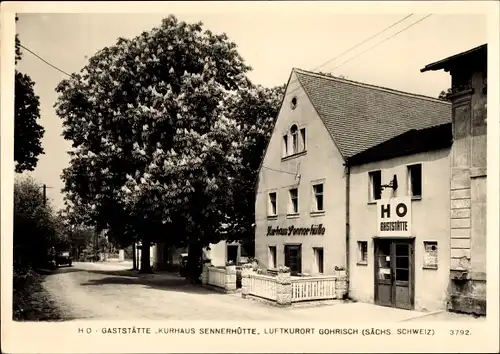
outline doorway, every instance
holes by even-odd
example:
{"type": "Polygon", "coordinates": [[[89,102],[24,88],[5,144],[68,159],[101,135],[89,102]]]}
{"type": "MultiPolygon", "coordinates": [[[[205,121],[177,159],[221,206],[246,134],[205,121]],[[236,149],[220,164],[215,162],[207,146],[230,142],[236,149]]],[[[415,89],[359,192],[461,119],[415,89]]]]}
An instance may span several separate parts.
{"type": "Polygon", "coordinates": [[[289,267],[290,269],[291,275],[296,275],[302,273],[301,264],[301,245],[299,244],[297,245],[285,245],[284,248],[285,262],[285,266],[289,267]]]}
{"type": "Polygon", "coordinates": [[[226,261],[229,262],[231,261],[232,262],[235,264],[237,264],[238,256],[238,252],[239,246],[237,245],[227,245],[227,257],[226,261]]]}
{"type": "Polygon", "coordinates": [[[379,305],[411,310],[414,308],[414,240],[412,239],[374,239],[375,251],[375,303],[379,305]]]}

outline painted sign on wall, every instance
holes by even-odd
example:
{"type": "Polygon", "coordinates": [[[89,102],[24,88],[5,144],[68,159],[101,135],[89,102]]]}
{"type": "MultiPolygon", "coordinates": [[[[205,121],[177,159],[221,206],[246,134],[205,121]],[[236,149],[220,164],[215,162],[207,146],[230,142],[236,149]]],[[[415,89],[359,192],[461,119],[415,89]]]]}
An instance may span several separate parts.
{"type": "Polygon", "coordinates": [[[379,200],[377,202],[377,235],[389,237],[392,236],[396,237],[399,236],[412,236],[411,231],[411,197],[398,197],[394,198],[379,200]]]}
{"type": "Polygon", "coordinates": [[[280,227],[276,227],[268,226],[267,236],[288,236],[297,235],[301,236],[316,235],[324,235],[326,231],[325,227],[321,224],[315,225],[314,224],[309,227],[296,227],[293,225],[284,228],[280,227]]]}

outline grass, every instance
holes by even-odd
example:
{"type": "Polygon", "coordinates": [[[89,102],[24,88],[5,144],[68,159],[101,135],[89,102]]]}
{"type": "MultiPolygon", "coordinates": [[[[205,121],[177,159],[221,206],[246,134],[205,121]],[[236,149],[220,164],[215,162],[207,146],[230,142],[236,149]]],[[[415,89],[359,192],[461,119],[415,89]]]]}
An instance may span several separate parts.
{"type": "Polygon", "coordinates": [[[14,272],[13,283],[14,287],[13,292],[13,320],[18,321],[61,321],[67,319],[51,298],[42,285],[45,275],[36,272],[32,270],[26,270],[28,271],[14,272]]]}

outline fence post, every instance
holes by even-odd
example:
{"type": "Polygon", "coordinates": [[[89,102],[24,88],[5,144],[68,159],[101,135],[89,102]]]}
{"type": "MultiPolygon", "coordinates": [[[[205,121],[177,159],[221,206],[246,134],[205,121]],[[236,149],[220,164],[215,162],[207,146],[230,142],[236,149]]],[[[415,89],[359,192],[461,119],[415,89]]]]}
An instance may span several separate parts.
{"type": "Polygon", "coordinates": [[[292,291],[291,276],[290,272],[278,272],[276,279],[277,283],[276,287],[277,303],[280,306],[290,306],[292,302],[292,291]]]}
{"type": "Polygon", "coordinates": [[[203,265],[202,278],[202,283],[203,285],[207,285],[208,284],[209,272],[209,266],[206,264],[203,265]]]}
{"type": "Polygon", "coordinates": [[[234,265],[229,265],[225,267],[225,290],[229,292],[235,291],[237,289],[236,282],[236,266],[234,265]]]}
{"type": "Polygon", "coordinates": [[[343,299],[344,297],[347,293],[347,277],[346,270],[341,268],[335,270],[335,274],[336,278],[335,283],[335,290],[337,299],[343,299]]]}
{"type": "Polygon", "coordinates": [[[242,266],[242,271],[241,269],[242,275],[242,290],[241,295],[242,293],[242,298],[246,298],[247,296],[250,292],[251,278],[250,280],[251,275],[253,272],[252,266],[247,264],[246,264],[242,266]]]}

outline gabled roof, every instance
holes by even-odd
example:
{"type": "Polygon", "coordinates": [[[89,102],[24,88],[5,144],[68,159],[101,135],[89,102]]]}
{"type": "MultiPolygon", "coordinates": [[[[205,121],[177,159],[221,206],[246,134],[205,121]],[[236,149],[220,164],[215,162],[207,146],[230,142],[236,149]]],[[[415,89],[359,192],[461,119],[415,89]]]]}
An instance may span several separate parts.
{"type": "Polygon", "coordinates": [[[443,69],[447,72],[451,66],[458,64],[465,64],[464,62],[474,57],[474,59],[479,58],[486,60],[487,56],[487,44],[482,45],[463,52],[459,53],[438,61],[427,65],[423,69],[419,70],[422,72],[439,70],[443,69]]]}
{"type": "Polygon", "coordinates": [[[450,123],[452,116],[450,103],[430,97],[398,91],[381,87],[311,72],[299,69],[293,69],[300,83],[345,159],[349,158],[411,130],[419,130],[450,123]]]}

